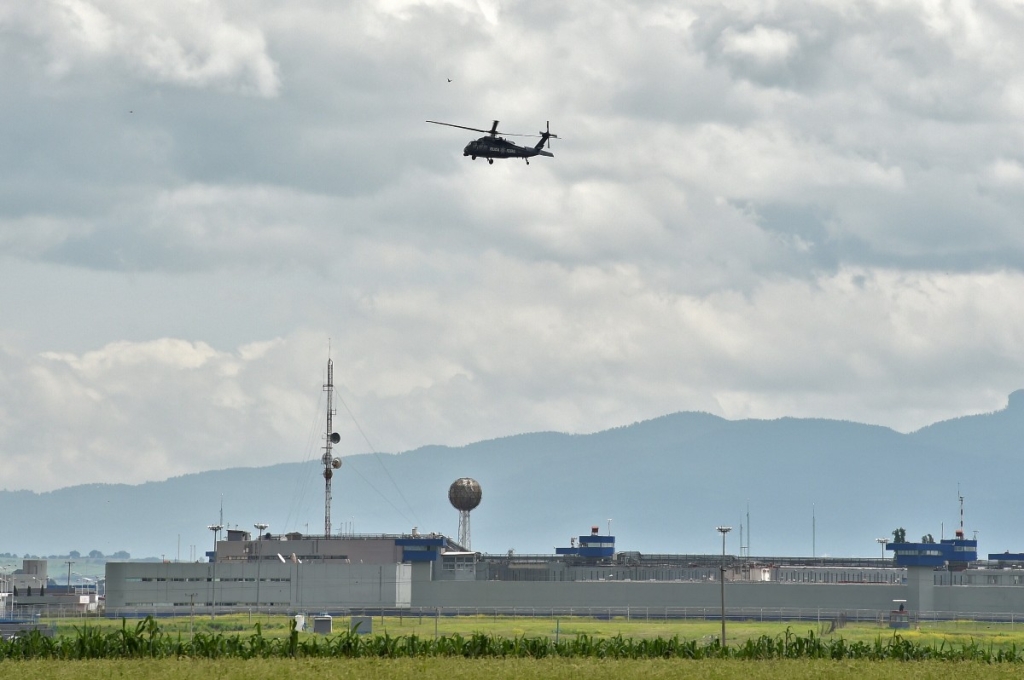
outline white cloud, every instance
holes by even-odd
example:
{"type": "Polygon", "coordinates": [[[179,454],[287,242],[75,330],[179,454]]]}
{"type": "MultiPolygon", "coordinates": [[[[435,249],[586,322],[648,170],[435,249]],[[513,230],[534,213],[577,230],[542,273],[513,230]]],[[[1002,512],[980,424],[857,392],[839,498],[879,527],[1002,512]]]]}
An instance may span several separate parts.
{"type": "Polygon", "coordinates": [[[237,11],[240,6],[217,0],[186,0],[182,2],[133,2],[122,0],[57,0],[52,2],[27,5],[8,14],[10,25],[46,45],[47,71],[56,78],[79,77],[97,67],[112,67],[144,80],[195,87],[214,87],[266,97],[276,95],[281,87],[276,64],[268,54],[266,41],[255,19],[237,11]]]}
{"type": "MultiPolygon", "coordinates": [[[[131,482],[212,467],[277,462],[300,448],[321,386],[325,346],[332,342],[341,392],[385,451],[541,429],[589,431],[681,409],[703,409],[729,417],[832,416],[913,428],[940,417],[998,408],[1021,379],[1019,304],[1024,270],[1022,84],[1024,14],[1017,5],[944,5],[927,2],[795,2],[589,3],[585,12],[564,3],[400,0],[378,4],[64,0],[0,5],[4,165],[0,170],[0,384],[0,486],[61,486],[68,464],[131,482]],[[475,133],[426,125],[426,118],[529,133],[552,121],[554,159],[488,164],[460,156],[475,133]]],[[[342,449],[363,452],[365,443],[350,428],[342,449]]]]}
{"type": "Polygon", "coordinates": [[[798,49],[798,37],[783,30],[757,25],[746,31],[738,31],[728,27],[721,35],[722,50],[725,54],[751,58],[758,62],[770,64],[785,61],[792,53],[798,49]]]}
{"type": "Polygon", "coordinates": [[[1020,186],[1024,185],[1024,164],[1016,160],[1012,159],[1001,158],[994,161],[989,168],[989,174],[992,181],[999,185],[1020,186]]]}
{"type": "MultiPolygon", "coordinates": [[[[269,452],[283,450],[282,441],[301,441],[306,420],[291,420],[301,408],[293,404],[296,392],[278,384],[260,390],[257,370],[263,369],[276,343],[266,343],[267,350],[254,354],[245,347],[235,354],[215,351],[204,343],[191,343],[173,338],[139,343],[119,342],[80,355],[47,352],[25,361],[15,361],[6,352],[3,357],[11,387],[21,396],[17,403],[4,404],[10,415],[2,444],[11,457],[0,480],[0,487],[48,489],[75,483],[114,481],[137,482],[158,479],[195,470],[279,462],[269,452]]],[[[299,399],[316,401],[315,391],[299,399]]]]}
{"type": "Polygon", "coordinates": [[[367,451],[361,429],[380,450],[397,451],[429,443],[457,443],[533,430],[593,431],[679,410],[707,410],[731,418],[797,416],[852,419],[911,430],[944,417],[999,408],[1024,370],[1017,348],[1024,342],[1024,322],[1006,313],[1024,293],[1024,275],[1007,272],[979,275],[909,274],[891,270],[843,270],[812,282],[764,281],[749,295],[726,292],[697,296],[666,290],[638,267],[531,267],[492,253],[459,277],[477,285],[426,292],[412,285],[376,295],[320,331],[306,331],[230,351],[176,339],[116,343],[80,354],[47,352],[27,359],[3,353],[5,394],[20,395],[0,409],[4,451],[14,452],[0,479],[1,487],[53,488],[66,482],[65,466],[75,464],[75,481],[140,481],[205,469],[306,459],[302,443],[317,412],[327,335],[331,335],[338,391],[361,425],[337,418],[343,454],[367,451]],[[500,307],[487,291],[503,285],[500,307]]]}

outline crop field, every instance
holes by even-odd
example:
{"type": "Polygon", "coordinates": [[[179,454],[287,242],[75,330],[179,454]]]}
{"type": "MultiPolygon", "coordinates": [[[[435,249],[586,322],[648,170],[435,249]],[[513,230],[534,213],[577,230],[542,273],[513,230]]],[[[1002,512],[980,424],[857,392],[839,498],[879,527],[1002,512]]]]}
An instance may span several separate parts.
{"type": "Polygon", "coordinates": [[[128,678],[135,680],[279,680],[292,677],[349,680],[388,680],[415,677],[419,680],[576,680],[619,680],[641,676],[644,680],[742,678],[746,680],[799,680],[815,678],[916,680],[930,678],[1020,678],[1022,669],[1014,664],[991,665],[975,662],[951,662],[929,661],[906,663],[885,661],[773,660],[762,661],[712,660],[679,660],[519,659],[465,659],[428,658],[424,659],[363,659],[341,660],[326,659],[196,660],[191,659],[70,661],[0,661],[0,674],[21,680],[102,680],[128,678]]]}
{"type": "MultiPolygon", "coordinates": [[[[675,637],[705,643],[718,639],[721,629],[718,621],[596,619],[584,617],[565,618],[464,616],[456,617],[405,616],[372,618],[372,633],[376,635],[433,637],[481,634],[510,638],[519,637],[561,639],[584,635],[600,638],[622,637],[638,639],[669,638],[675,637]]],[[[956,621],[922,624],[921,628],[900,631],[901,637],[916,644],[929,646],[975,644],[997,648],[1024,647],[1024,625],[1018,624],[956,621]]],[[[841,638],[849,642],[873,643],[878,637],[889,638],[893,634],[889,628],[867,623],[851,624],[827,635],[813,622],[785,622],[729,621],[727,625],[727,643],[732,646],[765,636],[782,636],[788,631],[805,636],[812,632],[826,639],[841,638]]],[[[187,636],[192,632],[199,633],[249,634],[259,622],[263,635],[269,638],[289,636],[291,617],[281,615],[234,614],[219,616],[212,620],[209,616],[162,618],[157,622],[164,633],[187,636]]],[[[50,621],[56,625],[58,635],[74,635],[84,627],[112,630],[121,629],[121,620],[96,618],[80,619],[61,618],[50,621]]],[[[333,622],[335,634],[348,629],[348,617],[336,617],[333,622]]],[[[309,632],[300,634],[302,638],[314,636],[309,632]]],[[[137,623],[129,620],[129,627],[137,623]]]]}
{"type": "Polygon", "coordinates": [[[471,617],[443,618],[374,618],[374,635],[348,633],[348,620],[338,616],[334,635],[323,636],[293,631],[291,617],[230,616],[128,621],[105,619],[62,620],[55,639],[34,635],[0,643],[0,672],[5,678],[62,680],[122,678],[165,680],[200,678],[256,680],[307,675],[323,678],[389,679],[415,676],[424,680],[578,678],[620,680],[624,677],[667,678],[886,678],[899,679],[967,677],[1015,678],[1024,676],[1024,631],[975,622],[956,622],[895,634],[878,626],[851,626],[822,637],[811,627],[800,628],[777,623],[729,622],[729,648],[723,649],[717,644],[718,625],[713,622],[471,617]]]}

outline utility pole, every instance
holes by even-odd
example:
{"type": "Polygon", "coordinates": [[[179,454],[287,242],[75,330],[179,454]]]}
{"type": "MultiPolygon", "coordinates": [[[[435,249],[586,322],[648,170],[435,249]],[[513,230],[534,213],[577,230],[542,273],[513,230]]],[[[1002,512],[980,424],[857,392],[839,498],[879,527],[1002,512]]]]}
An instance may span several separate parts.
{"type": "Polygon", "coordinates": [[[69,560],[65,563],[68,565],[67,593],[68,595],[72,595],[71,586],[71,566],[75,563],[69,560]]]}

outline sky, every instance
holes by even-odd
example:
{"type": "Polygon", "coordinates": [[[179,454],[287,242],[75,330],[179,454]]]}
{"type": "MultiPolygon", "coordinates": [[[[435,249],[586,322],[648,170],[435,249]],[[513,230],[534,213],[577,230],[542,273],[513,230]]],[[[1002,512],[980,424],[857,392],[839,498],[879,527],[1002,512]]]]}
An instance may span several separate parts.
{"type": "Polygon", "coordinates": [[[368,3],[213,0],[51,0],[0,5],[0,488],[42,491],[89,482],[139,483],[197,471],[317,459],[327,358],[334,360],[340,454],[402,451],[429,444],[455,445],[532,431],[593,432],[678,411],[705,411],[727,418],[823,417],[885,425],[905,433],[942,419],[1000,409],[1024,381],[1024,41],[1024,6],[1019,2],[861,2],[384,0],[368,3]],[[473,132],[426,124],[426,119],[531,134],[551,124],[553,158],[486,162],[461,156],[473,132]]]}

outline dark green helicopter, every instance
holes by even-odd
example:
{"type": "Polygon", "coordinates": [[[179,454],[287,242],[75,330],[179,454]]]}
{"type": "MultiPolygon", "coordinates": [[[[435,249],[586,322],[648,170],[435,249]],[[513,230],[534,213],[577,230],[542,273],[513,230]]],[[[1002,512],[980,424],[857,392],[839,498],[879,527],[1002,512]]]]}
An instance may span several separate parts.
{"type": "Polygon", "coordinates": [[[487,133],[487,135],[471,142],[464,148],[464,156],[469,156],[474,160],[478,157],[486,158],[489,164],[493,164],[493,159],[514,158],[523,158],[528,165],[529,159],[536,156],[554,157],[550,151],[546,151],[543,147],[550,148],[550,139],[559,137],[550,132],[550,126],[548,121],[546,131],[541,131],[538,135],[512,134],[499,132],[497,128],[499,121],[495,120],[489,130],[476,128],[429,120],[425,122],[473,131],[487,133]],[[497,135],[521,137],[540,137],[540,141],[534,146],[520,146],[497,135]]]}

